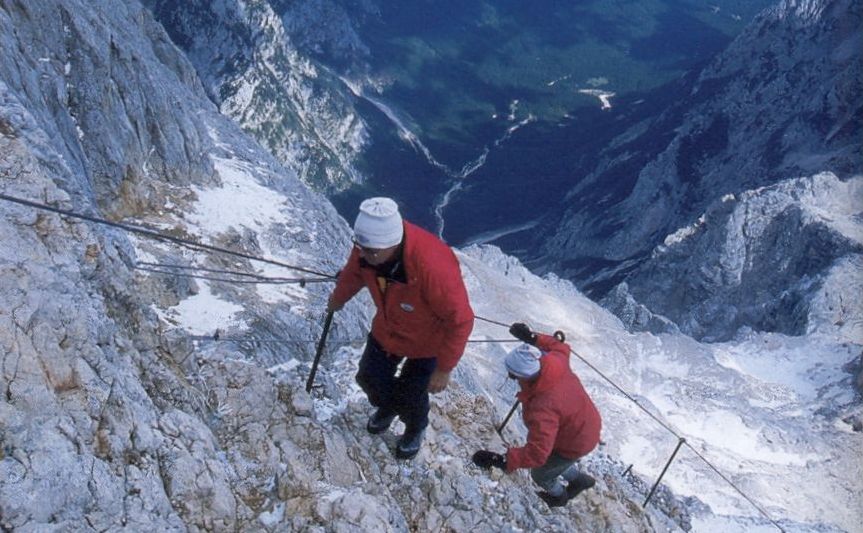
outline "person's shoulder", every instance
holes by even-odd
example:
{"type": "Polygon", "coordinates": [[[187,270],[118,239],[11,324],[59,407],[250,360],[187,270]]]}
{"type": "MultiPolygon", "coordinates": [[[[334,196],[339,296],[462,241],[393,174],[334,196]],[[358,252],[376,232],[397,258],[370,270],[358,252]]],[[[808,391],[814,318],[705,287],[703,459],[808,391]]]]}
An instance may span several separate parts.
{"type": "Polygon", "coordinates": [[[406,222],[406,255],[408,260],[418,264],[425,268],[442,268],[448,270],[458,263],[454,252],[449,246],[436,236],[426,230],[406,222]]]}
{"type": "Polygon", "coordinates": [[[448,249],[450,247],[437,236],[425,229],[412,223],[406,221],[404,222],[407,240],[418,248],[423,249],[431,247],[433,248],[442,247],[448,249]]]}

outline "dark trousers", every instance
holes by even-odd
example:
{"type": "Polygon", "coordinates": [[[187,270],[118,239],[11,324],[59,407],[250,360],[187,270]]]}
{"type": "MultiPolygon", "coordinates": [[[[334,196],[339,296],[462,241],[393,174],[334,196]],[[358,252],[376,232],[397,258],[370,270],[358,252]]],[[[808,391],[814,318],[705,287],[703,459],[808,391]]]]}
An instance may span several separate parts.
{"type": "Polygon", "coordinates": [[[436,367],[436,358],[410,359],[388,353],[369,335],[365,350],[360,361],[356,380],[367,396],[372,405],[382,410],[384,414],[397,414],[405,425],[408,432],[422,430],[428,425],[429,397],[427,390],[430,378],[436,367]],[[398,373],[398,366],[404,359],[404,363],[398,373]]]}

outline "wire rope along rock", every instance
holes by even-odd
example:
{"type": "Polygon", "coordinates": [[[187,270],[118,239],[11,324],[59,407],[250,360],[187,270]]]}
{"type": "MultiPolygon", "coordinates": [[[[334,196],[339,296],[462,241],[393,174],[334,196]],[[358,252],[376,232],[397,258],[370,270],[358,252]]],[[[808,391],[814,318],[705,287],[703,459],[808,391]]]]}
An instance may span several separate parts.
{"type": "Polygon", "coordinates": [[[0,199],[13,203],[36,209],[44,210],[65,216],[113,227],[148,237],[153,239],[165,241],[206,251],[230,255],[246,259],[270,264],[326,278],[332,281],[336,279],[335,275],[325,273],[271,259],[261,257],[250,254],[167,235],[151,229],[111,221],[101,218],[55,207],[45,204],[0,193],[0,199]]]}

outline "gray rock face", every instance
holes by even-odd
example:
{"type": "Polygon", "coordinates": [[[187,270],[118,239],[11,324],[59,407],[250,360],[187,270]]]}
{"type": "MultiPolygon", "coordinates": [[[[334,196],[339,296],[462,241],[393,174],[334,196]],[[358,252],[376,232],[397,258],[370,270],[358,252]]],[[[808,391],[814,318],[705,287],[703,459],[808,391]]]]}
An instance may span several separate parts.
{"type": "Polygon", "coordinates": [[[861,353],[860,359],[858,363],[858,369],[855,380],[855,386],[859,394],[863,397],[863,353],[861,353]]]}
{"type": "MultiPolygon", "coordinates": [[[[0,223],[4,244],[0,260],[0,336],[3,352],[1,384],[4,394],[0,424],[3,475],[0,484],[0,514],[3,526],[24,531],[43,527],[146,530],[229,529],[256,520],[232,487],[240,477],[205,421],[222,412],[212,389],[189,377],[179,365],[182,344],[171,344],[150,307],[156,294],[129,269],[135,254],[125,234],[4,203],[0,223]]],[[[194,71],[146,10],[135,4],[72,2],[8,2],[0,6],[0,76],[0,186],[3,192],[68,209],[117,217],[140,216],[179,230],[190,187],[217,184],[212,155],[229,156],[227,146],[283,174],[274,189],[292,193],[296,209],[305,208],[307,222],[333,234],[327,245],[348,238],[333,209],[311,194],[209,104],[194,71]]],[[[278,326],[307,332],[313,323],[291,315],[278,326]]],[[[165,286],[159,294],[168,301],[183,297],[177,287],[165,286]]],[[[255,245],[247,236],[231,241],[238,249],[255,245]]],[[[177,250],[163,257],[177,259],[177,250]]],[[[335,260],[318,251],[323,261],[335,260]]]]}
{"type": "MultiPolygon", "coordinates": [[[[296,170],[301,180],[321,190],[336,191],[363,179],[353,163],[367,141],[366,125],[354,110],[350,94],[336,75],[305,57],[296,49],[285,29],[295,18],[284,20],[267,0],[220,0],[216,2],[180,2],[149,0],[145,3],[167,30],[176,44],[183,49],[197,70],[211,98],[226,116],[230,116],[283,163],[296,170]]],[[[303,30],[308,40],[315,31],[307,25],[303,30]]],[[[299,11],[314,10],[316,6],[309,5],[299,11]]],[[[329,20],[329,29],[338,20],[329,20]]]]}
{"type": "Polygon", "coordinates": [[[272,0],[273,9],[282,16],[286,31],[303,51],[348,66],[350,70],[363,69],[362,63],[370,56],[370,50],[356,31],[357,25],[369,17],[379,16],[380,9],[373,0],[364,0],[346,3],[335,0],[308,0],[301,2],[286,0],[272,0]]]}
{"type": "Polygon", "coordinates": [[[790,178],[831,170],[842,180],[863,169],[859,152],[863,114],[860,86],[861,72],[861,2],[854,0],[787,1],[765,12],[699,75],[682,83],[688,94],[659,116],[636,125],[611,143],[601,156],[601,164],[568,193],[563,214],[550,222],[536,264],[577,281],[600,296],[626,278],[632,291],[636,282],[625,275],[637,264],[648,259],[652,250],[668,235],[694,222],[709,206],[727,194],[738,194],[790,178]]]}
{"type": "MultiPolygon", "coordinates": [[[[59,5],[56,12],[49,12],[42,7],[22,2],[10,2],[4,17],[4,59],[0,64],[0,76],[10,90],[14,90],[52,143],[56,156],[56,173],[77,200],[92,198],[124,213],[145,206],[119,205],[124,192],[146,187],[149,172],[163,176],[166,182],[174,186],[206,181],[213,173],[205,156],[202,125],[188,119],[205,104],[193,95],[200,92],[200,85],[189,63],[176,54],[168,38],[148,13],[133,5],[118,8],[118,15],[135,22],[134,26],[118,26],[109,30],[101,22],[77,11],[77,4],[59,5]],[[172,78],[170,87],[158,82],[165,76],[172,78]],[[25,48],[15,48],[18,41],[25,48]]],[[[139,202],[146,204],[146,194],[140,194],[139,202]]]]}
{"type": "MultiPolygon", "coordinates": [[[[843,228],[852,228],[863,202],[860,177],[842,183],[834,174],[824,173],[725,198],[716,203],[694,224],[678,231],[653,251],[651,257],[628,275],[628,281],[609,293],[602,303],[635,328],[656,331],[674,331],[674,323],[685,333],[708,341],[729,340],[742,326],[794,335],[805,334],[810,326],[810,306],[816,303],[815,294],[821,291],[829,270],[847,258],[861,258],[863,243],[856,231],[843,232],[843,228]],[[631,311],[636,301],[641,314],[631,311]]],[[[845,316],[830,317],[830,322],[847,322],[860,312],[852,305],[845,316]]],[[[853,266],[842,267],[852,280],[853,266]]]]}
{"type": "MultiPolygon", "coordinates": [[[[657,507],[640,508],[647,482],[622,480],[621,454],[651,455],[643,471],[663,460],[658,427],[633,426],[631,406],[595,376],[585,383],[603,400],[606,434],[614,437],[583,462],[599,483],[564,510],[550,511],[539,503],[528,475],[479,472],[467,459],[478,448],[504,449],[493,427],[512,391],[501,392],[500,344],[473,346],[444,394],[434,397],[425,446],[414,461],[398,462],[391,455],[400,427],[379,437],[366,434],[365,425],[370,409],[353,379],[370,307],[361,297],[339,313],[311,396],[304,390],[329,284],[243,284],[214,280],[215,270],[265,277],[301,275],[241,258],[204,253],[2,201],[0,211],[0,525],[9,530],[252,531],[665,531],[691,527],[690,512],[707,513],[706,504],[679,502],[665,489],[657,507]],[[144,262],[170,265],[170,277],[141,270],[144,262]]],[[[348,227],[324,198],[314,193],[215,108],[191,66],[146,9],[133,2],[0,1],[0,192],[67,208],[329,273],[339,268],[350,246],[348,227]]],[[[716,421],[738,420],[736,413],[781,414],[768,431],[737,425],[757,447],[752,458],[735,442],[729,460],[746,466],[736,475],[752,489],[783,487],[783,499],[770,501],[774,517],[802,508],[788,520],[799,529],[825,515],[824,509],[842,508],[837,524],[853,523],[860,470],[844,452],[857,443],[855,433],[839,434],[829,419],[801,426],[801,413],[836,411],[848,405],[844,375],[834,377],[831,367],[812,372],[822,388],[801,397],[715,363],[732,355],[685,338],[627,334],[617,320],[558,279],[538,279],[516,261],[488,248],[462,256],[465,278],[478,310],[506,317],[528,312],[542,317],[544,330],[560,321],[585,353],[600,354],[614,375],[678,423],[686,416],[685,401],[709,408],[716,421]],[[826,478],[834,480],[840,498],[819,487],[796,491],[826,478]],[[662,396],[669,382],[682,391],[677,404],[662,396]],[[665,358],[673,381],[648,364],[665,358]],[[747,472],[760,467],[766,478],[747,472]]],[[[859,353],[859,320],[846,294],[857,294],[861,283],[848,275],[861,265],[854,250],[833,262],[810,303],[806,328],[815,335],[796,348],[807,353],[828,332],[830,361],[859,353]]],[[[736,201],[742,207],[762,209],[764,216],[735,218],[748,230],[769,234],[770,218],[796,205],[801,227],[817,226],[809,198],[858,183],[824,175],[736,201]]],[[[691,456],[674,465],[680,479],[707,480],[691,456]]],[[[525,428],[512,422],[504,435],[516,443],[524,440],[525,428]]],[[[765,340],[753,334],[748,344],[730,348],[747,353],[765,340]]],[[[691,442],[712,441],[713,426],[691,442]]],[[[477,334],[489,340],[501,332],[477,328],[477,334]]],[[[766,339],[784,356],[782,339],[766,339]]],[[[735,526],[762,522],[728,518],[735,526]]]]}

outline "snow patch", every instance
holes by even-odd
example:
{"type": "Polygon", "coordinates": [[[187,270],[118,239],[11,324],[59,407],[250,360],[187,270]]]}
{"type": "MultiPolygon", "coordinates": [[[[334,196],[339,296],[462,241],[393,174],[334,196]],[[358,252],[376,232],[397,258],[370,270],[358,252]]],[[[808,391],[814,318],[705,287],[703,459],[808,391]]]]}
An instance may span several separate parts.
{"type": "Polygon", "coordinates": [[[300,362],[296,359],[292,358],[285,362],[268,368],[267,372],[271,374],[283,373],[287,373],[291,371],[300,365],[300,362]]]}
{"type": "Polygon", "coordinates": [[[804,467],[808,461],[818,459],[817,454],[802,454],[775,449],[764,443],[762,435],[763,423],[755,422],[753,427],[746,423],[740,415],[732,412],[715,410],[705,411],[696,417],[689,412],[669,413],[666,418],[685,434],[695,436],[715,449],[714,455],[721,455],[724,465],[729,468],[740,463],[732,457],[776,465],[804,467]]]}
{"type": "Polygon", "coordinates": [[[238,230],[246,228],[259,232],[274,223],[289,221],[289,217],[283,211],[284,198],[272,189],[260,185],[254,177],[254,169],[242,161],[213,157],[214,167],[222,182],[222,187],[206,189],[192,187],[198,198],[195,207],[195,211],[188,216],[189,222],[206,231],[201,232],[207,234],[224,233],[232,229],[238,230]]]}
{"type": "MultiPolygon", "coordinates": [[[[680,334],[628,333],[614,316],[583,296],[567,282],[554,278],[539,278],[492,246],[472,246],[459,255],[475,314],[503,322],[525,321],[535,330],[546,332],[562,329],[574,351],[594,368],[590,368],[574,355],[571,364],[602,413],[604,450],[647,480],[654,481],[674,450],[676,439],[593,370],[599,370],[682,437],[722,473],[768,510],[772,518],[847,527],[860,514],[854,500],[860,489],[860,464],[851,452],[860,440],[845,428],[837,429],[830,413],[854,400],[843,365],[859,355],[860,343],[844,343],[828,335],[812,334],[797,337],[753,332],[722,344],[701,343],[680,334]]],[[[767,522],[754,507],[712,471],[688,446],[682,447],[662,482],[680,496],[698,498],[707,508],[694,513],[706,531],[759,530],[767,522]]],[[[501,389],[500,346],[472,345],[470,355],[483,392],[499,406],[511,405],[511,391],[501,389]]],[[[502,327],[477,320],[472,338],[501,338],[502,327]]],[[[518,419],[507,428],[523,439],[525,430],[518,419]]]]}
{"type": "Polygon", "coordinates": [[[666,237],[663,243],[664,247],[669,247],[681,242],[696,234],[706,221],[706,218],[703,214],[695,223],[681,228],[666,237]]]}
{"type": "Polygon", "coordinates": [[[616,95],[616,93],[612,92],[594,89],[579,89],[578,92],[586,95],[593,96],[599,99],[601,104],[601,110],[609,109],[612,107],[610,99],[616,95]]]}
{"type": "Polygon", "coordinates": [[[236,315],[244,310],[242,306],[223,300],[212,293],[207,281],[200,281],[198,294],[188,297],[175,306],[163,311],[156,309],[160,316],[165,321],[176,324],[194,335],[202,335],[211,334],[217,329],[224,329],[228,327],[240,329],[247,329],[246,324],[236,319],[236,315]]]}
{"type": "Polygon", "coordinates": [[[283,521],[285,509],[285,504],[281,502],[273,506],[272,510],[260,513],[258,519],[263,525],[271,528],[277,526],[283,521]]]}
{"type": "Polygon", "coordinates": [[[551,81],[547,83],[547,86],[551,87],[560,82],[568,79],[572,76],[569,74],[551,81]]]}
{"type": "Polygon", "coordinates": [[[520,232],[534,227],[539,223],[538,219],[534,221],[530,221],[520,225],[509,226],[496,230],[481,233],[470,238],[465,245],[486,244],[494,241],[507,235],[520,232]]]}

